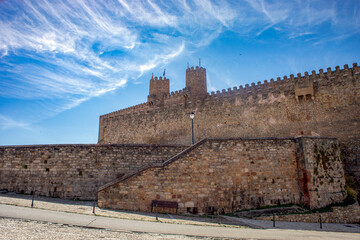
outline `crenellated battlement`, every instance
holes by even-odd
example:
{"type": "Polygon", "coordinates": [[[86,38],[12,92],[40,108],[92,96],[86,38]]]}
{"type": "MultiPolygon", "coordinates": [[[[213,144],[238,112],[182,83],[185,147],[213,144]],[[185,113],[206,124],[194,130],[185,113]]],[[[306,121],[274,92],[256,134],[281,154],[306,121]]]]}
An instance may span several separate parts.
{"type": "MultiPolygon", "coordinates": [[[[293,74],[287,76],[272,78],[269,80],[260,81],[234,87],[210,92],[207,96],[207,101],[216,98],[231,97],[235,95],[246,99],[251,96],[260,96],[260,99],[266,100],[269,94],[276,93],[274,94],[294,95],[299,100],[298,96],[312,95],[309,97],[314,101],[314,86],[321,84],[326,85],[330,81],[335,81],[335,77],[339,77],[343,80],[350,79],[359,80],[360,76],[360,69],[356,63],[353,64],[351,69],[346,63],[341,70],[337,65],[333,71],[330,67],[324,72],[322,68],[317,71],[312,70],[310,75],[307,71],[302,75],[301,73],[293,74]]],[[[163,95],[163,108],[167,105],[184,105],[186,100],[186,88],[175,91],[163,95]]],[[[150,109],[154,106],[147,102],[109,113],[101,116],[102,117],[111,117],[129,114],[150,109]]],[[[167,85],[169,83],[169,79],[165,77],[155,77],[150,80],[150,83],[158,83],[167,85]]],[[[196,67],[187,68],[187,72],[206,71],[206,69],[198,66],[196,67]]],[[[198,101],[193,101],[191,102],[195,103],[198,101]]]]}
{"type": "MultiPolygon", "coordinates": [[[[269,81],[265,80],[263,82],[259,81],[257,83],[245,84],[245,86],[241,85],[238,87],[229,88],[210,92],[210,97],[214,98],[225,97],[229,97],[233,95],[244,95],[245,99],[248,96],[262,94],[266,99],[267,94],[275,92],[278,94],[287,92],[288,95],[289,91],[297,96],[307,95],[311,95],[312,101],[314,98],[314,83],[319,84],[323,82],[325,85],[330,79],[330,81],[335,79],[335,77],[346,78],[352,78],[359,81],[360,74],[360,70],[356,62],[351,69],[346,63],[342,70],[338,65],[333,72],[330,67],[324,73],[323,69],[319,69],[317,74],[315,70],[312,70],[310,75],[306,71],[302,76],[301,73],[297,73],[295,78],[294,74],[290,74],[289,77],[285,76],[281,78],[277,77],[275,81],[272,77],[269,81]]],[[[340,82],[340,79],[336,80],[340,82]]]]}
{"type": "MultiPolygon", "coordinates": [[[[351,69],[346,63],[341,70],[337,65],[333,71],[330,67],[324,72],[322,68],[317,71],[312,70],[310,75],[307,71],[303,75],[300,73],[295,74],[290,74],[288,78],[286,75],[281,78],[279,77],[268,80],[260,81],[234,87],[210,92],[207,97],[206,101],[216,98],[231,97],[235,95],[246,99],[251,96],[261,97],[260,99],[266,100],[270,94],[276,93],[274,94],[294,95],[298,101],[306,100],[306,95],[311,95],[307,98],[314,100],[315,91],[314,90],[314,82],[316,86],[320,84],[326,85],[330,81],[334,81],[335,77],[339,77],[343,80],[350,79],[359,80],[360,76],[360,69],[356,63],[353,64],[351,69]],[[304,96],[303,98],[299,100],[299,96],[304,96]]],[[[163,107],[176,104],[180,106],[184,106],[186,100],[186,87],[184,89],[172,92],[167,94],[163,92],[163,107]]],[[[104,118],[112,117],[135,113],[144,110],[151,109],[154,105],[147,102],[109,113],[101,116],[104,118]]],[[[166,85],[169,83],[169,79],[165,77],[155,77],[150,80],[150,83],[158,83],[166,85]]],[[[187,68],[187,72],[206,71],[206,69],[198,66],[196,67],[187,68]]],[[[196,100],[191,102],[196,103],[196,100]]]]}
{"type": "Polygon", "coordinates": [[[157,81],[164,81],[165,82],[170,80],[165,77],[164,78],[160,76],[161,77],[156,77],[149,80],[154,82],[157,81]]]}
{"type": "Polygon", "coordinates": [[[173,91],[169,94],[165,96],[165,101],[169,99],[179,98],[183,98],[185,93],[185,89],[180,89],[182,90],[174,91],[173,91]]]}
{"type": "Polygon", "coordinates": [[[151,78],[150,83],[148,99],[148,102],[152,105],[163,105],[164,98],[169,94],[170,90],[170,80],[168,79],[164,76],[164,79],[163,77],[159,77],[151,78]]]}
{"type": "Polygon", "coordinates": [[[193,67],[193,66],[191,67],[189,67],[185,70],[188,72],[206,72],[206,69],[200,66],[193,67]]]}
{"type": "Polygon", "coordinates": [[[177,91],[173,91],[169,94],[171,95],[166,96],[169,98],[172,97],[176,97],[181,95],[182,96],[184,89],[177,91]]]}
{"type": "Polygon", "coordinates": [[[106,118],[118,116],[128,114],[130,114],[137,111],[144,110],[148,109],[148,103],[143,103],[136,105],[123,109],[106,114],[99,116],[102,118],[106,118]]]}

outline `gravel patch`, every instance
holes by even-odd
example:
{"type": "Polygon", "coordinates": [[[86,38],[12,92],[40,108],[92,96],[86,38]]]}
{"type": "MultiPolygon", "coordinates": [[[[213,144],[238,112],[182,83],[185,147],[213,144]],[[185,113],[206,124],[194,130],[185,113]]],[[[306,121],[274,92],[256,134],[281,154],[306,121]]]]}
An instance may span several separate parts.
{"type": "Polygon", "coordinates": [[[112,239],[135,240],[148,240],[157,239],[168,240],[177,239],[182,240],[211,239],[211,240],[216,238],[197,237],[193,237],[181,235],[177,235],[157,234],[147,233],[125,232],[102,229],[87,228],[68,225],[26,220],[4,218],[0,218],[0,239],[15,240],[23,240],[34,239],[38,240],[47,239],[65,239],[69,240],[96,239],[112,239]]]}

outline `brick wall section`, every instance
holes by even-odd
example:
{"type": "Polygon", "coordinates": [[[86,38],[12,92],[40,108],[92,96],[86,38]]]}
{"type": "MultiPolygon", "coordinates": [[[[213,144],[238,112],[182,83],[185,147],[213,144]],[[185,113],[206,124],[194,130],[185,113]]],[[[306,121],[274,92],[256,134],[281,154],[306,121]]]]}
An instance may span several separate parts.
{"type": "Polygon", "coordinates": [[[116,179],[131,171],[133,171],[145,165],[156,163],[160,163],[181,151],[187,147],[181,146],[136,145],[41,145],[37,146],[16,146],[0,147],[0,189],[7,189],[8,191],[21,192],[29,194],[35,189],[38,195],[66,198],[76,198],[86,200],[94,199],[98,188],[111,180],[116,179]]]}
{"type": "Polygon", "coordinates": [[[165,99],[163,107],[147,105],[140,110],[135,109],[125,112],[119,111],[114,114],[100,116],[99,143],[172,143],[191,144],[191,121],[188,113],[195,112],[194,124],[196,141],[209,137],[214,138],[247,137],[281,137],[305,135],[312,136],[328,136],[338,138],[341,144],[342,155],[344,159],[347,172],[355,176],[360,184],[360,93],[360,68],[354,63],[352,69],[345,65],[343,70],[337,67],[333,71],[329,68],[325,71],[321,70],[308,74],[279,78],[275,81],[271,80],[224,90],[210,93],[205,99],[194,100],[185,98],[185,92],[171,93],[169,97],[165,99]],[[300,94],[304,94],[300,100],[300,94]]]}
{"type": "MultiPolygon", "coordinates": [[[[299,145],[298,140],[292,138],[282,139],[211,139],[203,141],[165,163],[161,166],[146,168],[135,174],[131,174],[100,188],[98,194],[98,205],[104,208],[150,211],[152,200],[174,201],[179,203],[179,212],[194,211],[202,214],[210,212],[214,209],[227,212],[232,212],[236,210],[291,203],[301,203],[303,194],[299,184],[299,173],[298,169],[299,161],[299,145]]],[[[328,186],[330,190],[324,195],[319,191],[320,197],[332,199],[326,202],[335,201],[331,193],[331,189],[338,191],[340,183],[325,181],[324,185],[328,186]]],[[[313,205],[317,208],[319,203],[315,201],[313,205]]]]}
{"type": "MultiPolygon", "coordinates": [[[[331,212],[322,213],[304,214],[300,214],[286,215],[276,216],[275,221],[301,222],[311,222],[315,223],[320,221],[319,215],[323,223],[360,223],[360,207],[358,203],[345,207],[333,207],[331,212]]],[[[274,216],[263,216],[261,217],[257,217],[254,219],[261,220],[265,220],[272,221],[274,216]]]]}

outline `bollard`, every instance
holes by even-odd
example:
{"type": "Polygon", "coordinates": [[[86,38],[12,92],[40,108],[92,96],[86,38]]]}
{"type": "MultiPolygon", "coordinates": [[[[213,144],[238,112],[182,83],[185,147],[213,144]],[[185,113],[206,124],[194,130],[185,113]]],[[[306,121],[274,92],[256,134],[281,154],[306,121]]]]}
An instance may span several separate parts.
{"type": "Polygon", "coordinates": [[[275,227],[275,213],[273,213],[273,227],[275,227]]]}
{"type": "Polygon", "coordinates": [[[33,208],[34,204],[35,191],[34,189],[32,197],[31,208],[33,208]]]}
{"type": "Polygon", "coordinates": [[[322,229],[322,220],[321,215],[319,215],[320,229],[322,229]]]}
{"type": "Polygon", "coordinates": [[[158,222],[158,204],[156,202],[156,219],[158,222]]]}
{"type": "Polygon", "coordinates": [[[96,215],[95,210],[96,204],[96,200],[94,200],[93,207],[93,211],[92,211],[94,215],[96,215]]]}

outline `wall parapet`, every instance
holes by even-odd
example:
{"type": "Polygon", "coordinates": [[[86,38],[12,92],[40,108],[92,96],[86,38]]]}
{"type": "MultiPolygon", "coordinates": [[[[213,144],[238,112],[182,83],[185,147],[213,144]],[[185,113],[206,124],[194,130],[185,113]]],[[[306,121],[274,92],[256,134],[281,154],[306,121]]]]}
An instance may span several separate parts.
{"type": "Polygon", "coordinates": [[[92,200],[95,198],[95,194],[98,188],[106,183],[111,179],[116,179],[147,164],[161,162],[183,150],[188,146],[176,145],[139,144],[55,144],[53,145],[0,146],[0,189],[5,189],[12,192],[29,194],[34,190],[41,196],[46,196],[75,199],[92,200]]]}
{"type": "MultiPolygon", "coordinates": [[[[300,83],[309,80],[315,81],[330,80],[334,79],[335,75],[342,75],[346,77],[352,76],[355,77],[355,76],[360,77],[360,70],[358,67],[357,63],[353,63],[353,67],[349,68],[348,64],[345,64],[342,69],[338,66],[333,70],[329,67],[325,73],[323,69],[319,69],[317,74],[315,70],[312,70],[310,75],[307,71],[302,76],[301,73],[297,73],[295,78],[294,74],[290,74],[288,78],[286,75],[281,78],[277,77],[275,81],[273,77],[269,80],[259,81],[256,83],[247,84],[233,87],[210,92],[208,96],[212,98],[223,97],[229,97],[235,95],[248,95],[248,96],[256,94],[268,94],[274,92],[279,93],[278,91],[279,89],[281,93],[290,90],[294,91],[294,87],[296,82],[300,83]]],[[[106,114],[100,116],[103,117],[111,117],[121,115],[130,114],[136,111],[147,109],[149,108],[148,102],[146,102],[106,114]]],[[[173,91],[165,96],[165,100],[178,98],[183,96],[185,88],[180,90],[173,91]]],[[[189,71],[196,71],[199,67],[196,69],[193,67],[186,70],[189,71]]],[[[163,80],[161,76],[159,80],[157,80],[157,76],[153,81],[164,81],[166,78],[163,80]]],[[[171,101],[169,104],[173,104],[171,101]]]]}
{"type": "Polygon", "coordinates": [[[118,116],[128,114],[130,114],[136,111],[148,109],[148,103],[146,102],[144,103],[138,104],[130,107],[119,110],[106,114],[100,116],[100,118],[106,118],[118,116]]]}
{"type": "Polygon", "coordinates": [[[359,78],[360,74],[360,70],[358,68],[357,63],[353,63],[353,67],[349,68],[348,64],[345,64],[341,70],[337,65],[333,71],[330,67],[324,73],[323,69],[319,69],[317,74],[315,70],[312,70],[310,75],[306,71],[302,76],[301,73],[297,73],[295,78],[294,74],[290,74],[288,78],[286,75],[281,78],[277,77],[275,81],[273,77],[269,80],[271,81],[265,80],[263,82],[259,81],[256,83],[252,82],[252,83],[219,90],[210,92],[210,97],[229,97],[233,95],[233,94],[237,95],[248,95],[248,96],[256,94],[269,93],[280,90],[281,92],[285,92],[286,90],[290,90],[294,91],[294,86],[296,82],[302,82],[312,80],[313,82],[317,81],[328,80],[333,80],[335,76],[342,75],[346,77],[357,75],[359,78]]]}
{"type": "Polygon", "coordinates": [[[182,147],[187,145],[179,144],[35,144],[33,145],[0,145],[0,149],[19,148],[34,148],[63,147],[182,147]]]}

